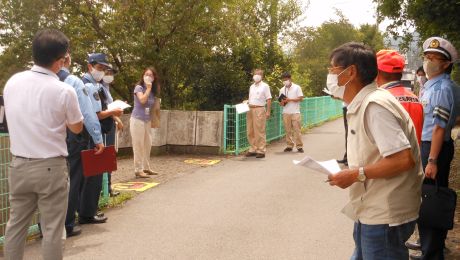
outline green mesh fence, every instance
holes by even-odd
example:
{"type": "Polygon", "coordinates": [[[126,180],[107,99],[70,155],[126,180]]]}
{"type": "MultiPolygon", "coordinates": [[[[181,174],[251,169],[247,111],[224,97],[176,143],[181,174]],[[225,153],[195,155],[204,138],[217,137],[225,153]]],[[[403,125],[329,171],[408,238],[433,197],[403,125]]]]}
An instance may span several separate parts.
{"type": "MultiPolygon", "coordinates": [[[[246,113],[238,114],[236,112],[235,106],[231,105],[224,105],[224,136],[223,149],[226,154],[238,154],[250,148],[249,147],[246,131],[246,113]]],[[[301,103],[302,128],[307,128],[312,127],[323,122],[342,116],[342,101],[335,100],[328,96],[324,96],[322,97],[317,97],[305,98],[301,103]]],[[[278,102],[273,102],[271,109],[271,116],[266,125],[266,136],[267,142],[281,138],[285,135],[282,117],[282,108],[278,102]]]]}
{"type": "MultiPolygon", "coordinates": [[[[9,196],[8,181],[8,167],[11,160],[12,156],[10,152],[10,148],[9,135],[5,134],[0,134],[0,205],[0,245],[3,245],[6,226],[9,216],[9,201],[8,194],[9,196]]],[[[37,211],[33,217],[33,218],[27,234],[31,235],[38,233],[38,225],[39,215],[37,211]]]]}

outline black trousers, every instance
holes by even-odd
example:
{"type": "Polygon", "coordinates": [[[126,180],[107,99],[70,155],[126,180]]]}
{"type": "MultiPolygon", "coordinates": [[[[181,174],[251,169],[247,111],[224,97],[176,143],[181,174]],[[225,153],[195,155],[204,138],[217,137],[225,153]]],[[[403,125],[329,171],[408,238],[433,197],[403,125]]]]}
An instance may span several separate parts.
{"type": "MultiPolygon", "coordinates": [[[[96,215],[97,212],[100,195],[102,189],[102,185],[103,175],[102,174],[88,177],[84,177],[81,195],[79,212],[79,216],[87,218],[90,218],[96,215]]],[[[93,141],[90,139],[89,149],[94,149],[95,146],[93,141]]]]}
{"type": "Polygon", "coordinates": [[[83,169],[81,157],[81,151],[88,148],[89,137],[84,134],[79,134],[77,135],[67,130],[67,147],[69,155],[68,156],[70,185],[69,189],[68,204],[67,213],[65,223],[66,228],[70,233],[74,227],[75,221],[75,215],[78,210],[79,212],[80,202],[80,198],[83,186],[83,182],[84,178],[83,173],[83,169]]]}
{"type": "Polygon", "coordinates": [[[345,132],[345,151],[344,155],[343,160],[347,161],[347,144],[348,130],[348,126],[346,114],[347,114],[347,108],[345,105],[343,108],[343,117],[345,132]]]}
{"type": "MultiPolygon", "coordinates": [[[[447,236],[447,230],[431,228],[419,225],[418,227],[420,236],[420,240],[422,249],[423,259],[430,260],[444,260],[444,254],[445,240],[447,236]]],[[[438,159],[437,165],[438,169],[436,179],[439,186],[444,187],[448,187],[448,182],[451,162],[454,154],[454,145],[452,139],[443,143],[442,147],[437,159],[438,159]]],[[[431,142],[422,142],[421,147],[421,156],[423,168],[424,170],[426,167],[431,147],[431,142]]],[[[431,179],[425,179],[423,184],[429,184],[433,185],[436,183],[431,179]]]]}

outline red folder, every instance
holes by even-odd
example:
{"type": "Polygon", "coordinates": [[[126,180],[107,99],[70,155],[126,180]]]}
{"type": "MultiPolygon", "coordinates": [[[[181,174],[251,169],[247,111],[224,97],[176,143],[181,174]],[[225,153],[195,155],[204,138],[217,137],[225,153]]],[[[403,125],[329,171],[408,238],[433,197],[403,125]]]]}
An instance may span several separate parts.
{"type": "Polygon", "coordinates": [[[116,154],[115,149],[113,145],[105,147],[105,148],[101,154],[95,155],[95,151],[93,149],[89,150],[85,150],[81,151],[81,155],[83,167],[83,173],[85,177],[93,176],[102,174],[106,172],[111,172],[117,170],[117,165],[116,154]]]}

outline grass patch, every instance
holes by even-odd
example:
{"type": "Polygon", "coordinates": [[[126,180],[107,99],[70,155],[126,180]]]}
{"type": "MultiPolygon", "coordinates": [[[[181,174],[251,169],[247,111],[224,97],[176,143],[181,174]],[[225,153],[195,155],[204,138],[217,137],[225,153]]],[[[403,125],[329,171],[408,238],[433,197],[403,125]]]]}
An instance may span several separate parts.
{"type": "Polygon", "coordinates": [[[119,193],[121,194],[115,197],[110,197],[108,203],[103,209],[114,208],[115,208],[123,206],[125,202],[131,199],[135,196],[136,193],[133,191],[134,192],[128,191],[124,191],[119,193]]]}

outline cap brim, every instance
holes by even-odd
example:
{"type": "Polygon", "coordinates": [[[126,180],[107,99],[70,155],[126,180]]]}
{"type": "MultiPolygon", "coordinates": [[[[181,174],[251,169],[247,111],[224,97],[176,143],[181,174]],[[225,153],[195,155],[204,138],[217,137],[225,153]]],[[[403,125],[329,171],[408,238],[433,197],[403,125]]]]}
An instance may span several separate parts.
{"type": "Polygon", "coordinates": [[[109,63],[101,62],[97,62],[95,63],[100,64],[105,66],[110,67],[110,64],[109,63]]]}
{"type": "Polygon", "coordinates": [[[443,54],[448,60],[450,56],[450,55],[444,51],[439,49],[427,48],[429,49],[424,50],[424,53],[429,52],[435,52],[443,54]]]}

